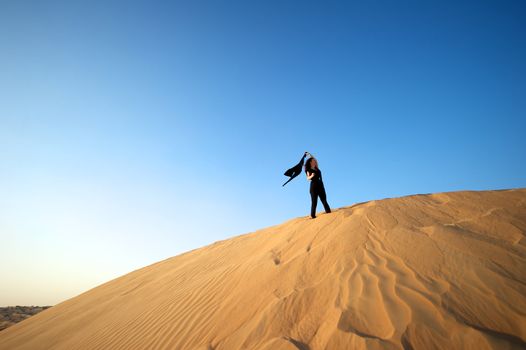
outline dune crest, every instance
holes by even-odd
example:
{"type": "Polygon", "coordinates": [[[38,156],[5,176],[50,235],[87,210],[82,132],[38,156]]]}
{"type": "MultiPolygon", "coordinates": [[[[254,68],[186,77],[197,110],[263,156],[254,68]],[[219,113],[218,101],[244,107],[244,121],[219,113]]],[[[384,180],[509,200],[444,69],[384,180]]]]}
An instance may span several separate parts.
{"type": "Polygon", "coordinates": [[[305,217],[293,219],[281,224],[218,242],[145,267],[108,282],[55,306],[0,332],[0,349],[262,349],[524,349],[526,345],[526,189],[475,192],[471,191],[418,195],[367,202],[337,209],[314,220],[305,217]]]}

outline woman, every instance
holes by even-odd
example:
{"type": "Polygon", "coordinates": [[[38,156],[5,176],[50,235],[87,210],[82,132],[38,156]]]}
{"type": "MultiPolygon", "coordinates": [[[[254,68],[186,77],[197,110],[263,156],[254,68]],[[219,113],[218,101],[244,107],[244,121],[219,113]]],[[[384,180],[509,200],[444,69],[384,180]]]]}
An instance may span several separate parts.
{"type": "Polygon", "coordinates": [[[310,185],[311,205],[311,217],[312,219],[316,218],[316,211],[317,201],[318,195],[324,207],[326,213],[332,212],[326,199],[326,194],[324,186],[322,179],[322,175],[320,170],[318,167],[318,162],[313,156],[309,154],[310,158],[306,160],[305,169],[306,174],[308,180],[311,181],[310,185]]]}

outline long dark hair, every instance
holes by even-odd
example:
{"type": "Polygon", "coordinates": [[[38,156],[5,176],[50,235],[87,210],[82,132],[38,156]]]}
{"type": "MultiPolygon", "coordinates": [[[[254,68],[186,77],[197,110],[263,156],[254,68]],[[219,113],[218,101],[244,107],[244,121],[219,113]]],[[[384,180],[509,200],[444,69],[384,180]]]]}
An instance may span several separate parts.
{"type": "Polygon", "coordinates": [[[311,157],[306,161],[305,166],[305,171],[309,170],[315,168],[313,169],[318,169],[318,163],[316,159],[317,158],[311,157]]]}

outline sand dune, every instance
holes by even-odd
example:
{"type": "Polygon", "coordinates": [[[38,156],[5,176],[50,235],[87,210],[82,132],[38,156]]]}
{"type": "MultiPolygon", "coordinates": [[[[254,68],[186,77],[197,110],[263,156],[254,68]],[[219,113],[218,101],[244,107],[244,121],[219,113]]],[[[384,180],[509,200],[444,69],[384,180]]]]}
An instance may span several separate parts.
{"type": "Polygon", "coordinates": [[[329,215],[321,214],[314,220],[304,217],[290,220],[282,224],[215,243],[134,271],[55,306],[0,332],[0,349],[268,349],[525,349],[526,342],[526,189],[499,191],[439,193],[373,201],[338,209],[329,215]]]}

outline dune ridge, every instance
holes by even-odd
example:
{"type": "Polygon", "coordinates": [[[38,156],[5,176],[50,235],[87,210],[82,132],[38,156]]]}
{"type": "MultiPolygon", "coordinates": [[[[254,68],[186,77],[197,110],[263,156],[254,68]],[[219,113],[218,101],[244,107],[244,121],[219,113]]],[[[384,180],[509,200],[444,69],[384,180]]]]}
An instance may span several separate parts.
{"type": "Polygon", "coordinates": [[[330,214],[321,214],[314,220],[304,217],[211,244],[142,268],[108,282],[50,308],[1,332],[0,349],[269,349],[526,349],[526,189],[493,191],[466,191],[419,195],[371,201],[337,209],[330,214]]]}

